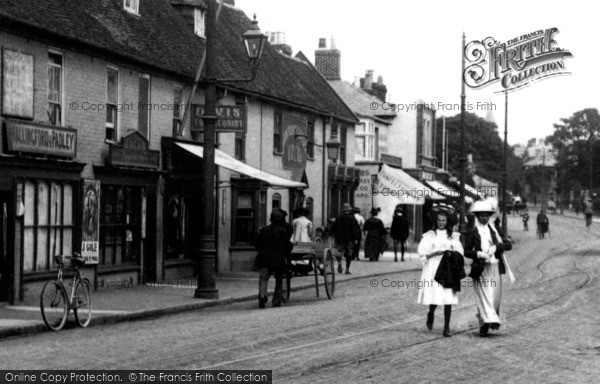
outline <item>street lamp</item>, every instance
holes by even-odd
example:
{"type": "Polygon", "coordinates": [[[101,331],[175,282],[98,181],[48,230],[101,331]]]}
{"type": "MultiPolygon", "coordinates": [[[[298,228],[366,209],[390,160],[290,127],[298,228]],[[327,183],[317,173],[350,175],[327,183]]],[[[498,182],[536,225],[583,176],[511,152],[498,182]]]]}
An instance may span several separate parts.
{"type": "Polygon", "coordinates": [[[216,252],[214,222],[215,194],[214,186],[215,164],[215,129],[218,119],[216,112],[216,104],[217,100],[216,91],[218,82],[237,82],[250,81],[255,78],[257,65],[266,44],[267,37],[258,31],[256,17],[254,17],[253,26],[251,30],[243,34],[244,41],[248,57],[253,67],[253,74],[251,79],[217,79],[216,56],[216,0],[207,0],[206,27],[206,73],[205,78],[207,85],[205,97],[205,109],[202,117],[204,125],[204,157],[202,165],[202,181],[201,185],[202,193],[201,206],[204,210],[202,217],[202,222],[198,260],[198,282],[194,296],[197,298],[218,299],[218,293],[215,280],[216,252]]]}

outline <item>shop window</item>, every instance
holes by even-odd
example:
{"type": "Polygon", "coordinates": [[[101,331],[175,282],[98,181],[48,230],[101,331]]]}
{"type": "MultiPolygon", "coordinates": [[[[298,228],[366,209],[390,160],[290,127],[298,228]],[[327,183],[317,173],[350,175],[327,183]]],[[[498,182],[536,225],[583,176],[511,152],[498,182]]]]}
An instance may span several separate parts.
{"type": "Polygon", "coordinates": [[[118,107],[119,73],[118,71],[112,68],[107,68],[107,94],[106,115],[105,136],[106,140],[117,141],[118,114],[118,107]]]}
{"type": "Polygon", "coordinates": [[[253,241],[256,230],[254,226],[255,216],[256,218],[255,211],[253,204],[254,192],[247,192],[239,191],[235,194],[234,207],[234,235],[233,239],[234,243],[241,244],[245,243],[249,244],[253,241]]]}
{"type": "Polygon", "coordinates": [[[168,199],[167,208],[167,213],[165,219],[165,231],[166,253],[166,258],[170,259],[185,258],[187,221],[187,210],[186,201],[184,197],[178,194],[175,194],[168,199]]]}
{"type": "Polygon", "coordinates": [[[34,181],[28,180],[17,187],[23,189],[24,214],[23,229],[23,266],[24,272],[48,271],[55,269],[53,255],[71,255],[73,242],[73,184],[48,181],[34,181]]]}
{"type": "Polygon", "coordinates": [[[126,264],[139,264],[140,260],[141,205],[142,199],[141,188],[128,186],[102,185],[102,207],[100,221],[101,252],[100,257],[100,264],[107,266],[126,264]]]}
{"type": "Polygon", "coordinates": [[[54,53],[49,53],[48,58],[48,115],[51,124],[59,126],[62,125],[62,100],[63,66],[62,55],[54,53]]]}
{"type": "Polygon", "coordinates": [[[272,209],[280,209],[281,207],[281,196],[279,193],[275,193],[272,197],[272,209]]]}

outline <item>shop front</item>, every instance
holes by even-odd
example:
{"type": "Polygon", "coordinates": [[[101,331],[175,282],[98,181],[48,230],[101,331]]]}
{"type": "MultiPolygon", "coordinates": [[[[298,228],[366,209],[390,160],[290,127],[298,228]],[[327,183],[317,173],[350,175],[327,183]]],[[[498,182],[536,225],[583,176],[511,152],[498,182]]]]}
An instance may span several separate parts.
{"type": "Polygon", "coordinates": [[[80,174],[85,164],[74,161],[77,147],[77,131],[73,129],[15,120],[4,120],[2,129],[5,140],[0,158],[0,302],[5,301],[11,303],[22,300],[31,295],[36,296],[45,281],[56,276],[56,267],[53,260],[53,255],[70,255],[76,248],[80,238],[79,229],[80,174]]]}

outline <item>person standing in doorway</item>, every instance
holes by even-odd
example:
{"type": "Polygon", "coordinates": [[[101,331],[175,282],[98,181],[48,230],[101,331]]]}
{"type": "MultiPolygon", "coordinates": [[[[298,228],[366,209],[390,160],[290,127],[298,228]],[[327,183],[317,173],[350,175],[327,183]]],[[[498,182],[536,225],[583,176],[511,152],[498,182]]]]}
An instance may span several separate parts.
{"type": "Polygon", "coordinates": [[[346,267],[345,274],[351,274],[349,268],[351,263],[353,248],[355,244],[361,237],[359,225],[352,213],[352,208],[348,203],[344,203],[342,207],[342,214],[336,218],[332,228],[337,248],[341,255],[338,259],[338,273],[342,273],[341,257],[343,256],[346,260],[346,267]]]}
{"type": "Polygon", "coordinates": [[[353,213],[355,218],[359,225],[360,231],[360,235],[361,235],[357,242],[354,246],[353,251],[353,260],[357,260],[359,259],[359,255],[361,244],[362,238],[362,234],[365,222],[365,218],[361,215],[360,214],[360,208],[354,207],[353,209],[353,213]]]}
{"type": "Polygon", "coordinates": [[[390,231],[390,235],[393,239],[394,255],[394,261],[397,262],[398,260],[397,255],[398,249],[398,245],[400,245],[401,257],[401,262],[404,262],[405,251],[406,247],[406,242],[408,238],[409,234],[409,229],[407,220],[402,213],[402,205],[397,205],[395,209],[392,222],[390,231]]]}

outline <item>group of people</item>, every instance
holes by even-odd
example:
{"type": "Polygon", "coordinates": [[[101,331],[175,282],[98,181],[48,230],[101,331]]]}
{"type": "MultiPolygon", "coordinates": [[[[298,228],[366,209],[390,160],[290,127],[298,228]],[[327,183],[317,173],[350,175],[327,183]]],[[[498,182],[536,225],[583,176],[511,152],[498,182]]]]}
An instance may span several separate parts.
{"type": "Polygon", "coordinates": [[[502,301],[502,281],[500,275],[507,273],[512,276],[503,252],[512,249],[511,243],[497,227],[488,223],[490,218],[495,212],[485,201],[476,201],[470,210],[476,217],[475,226],[467,231],[463,245],[460,240],[460,235],[452,230],[458,221],[453,206],[442,204],[434,205],[430,211],[430,217],[435,227],[424,234],[417,250],[423,266],[417,301],[421,304],[429,306],[429,311],[427,315],[426,326],[429,330],[433,330],[435,310],[440,305],[444,305],[444,321],[443,336],[451,337],[450,324],[452,305],[458,304],[458,293],[461,287],[460,280],[465,277],[463,256],[472,260],[471,270],[469,275],[473,280],[478,311],[477,315],[480,326],[480,337],[487,337],[490,330],[498,330],[503,322],[502,301]]]}

